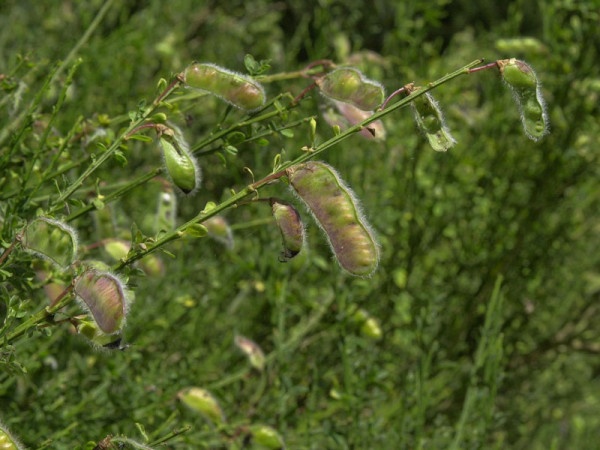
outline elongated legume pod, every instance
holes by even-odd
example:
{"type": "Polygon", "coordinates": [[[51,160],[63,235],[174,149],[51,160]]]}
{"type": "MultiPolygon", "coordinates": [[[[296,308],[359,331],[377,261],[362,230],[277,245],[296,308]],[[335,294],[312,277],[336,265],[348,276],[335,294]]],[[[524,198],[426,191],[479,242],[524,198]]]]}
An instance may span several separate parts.
{"type": "Polygon", "coordinates": [[[220,424],[226,421],[222,410],[217,400],[211,393],[204,389],[195,387],[190,387],[180,391],[177,395],[180,400],[187,406],[193,410],[202,414],[216,424],[220,424]]]}
{"type": "Polygon", "coordinates": [[[0,422],[0,450],[20,450],[24,447],[11,435],[6,427],[0,422]]]}
{"type": "Polygon", "coordinates": [[[261,371],[264,369],[265,361],[265,356],[260,346],[253,341],[240,335],[236,335],[234,339],[235,344],[247,357],[251,365],[258,370],[261,371]]]}
{"type": "Polygon", "coordinates": [[[336,171],[330,166],[322,162],[309,162],[293,166],[286,170],[291,186],[299,197],[304,201],[327,236],[332,249],[341,267],[351,274],[359,276],[369,276],[373,274],[378,264],[379,253],[377,244],[367,224],[360,211],[358,203],[352,192],[339,177],[336,171]]]}
{"type": "Polygon", "coordinates": [[[99,272],[93,269],[88,269],[76,279],[74,286],[74,290],[77,296],[82,300],[89,310],[101,331],[107,334],[111,334],[117,332],[122,328],[127,312],[127,303],[122,282],[112,274],[99,272]]]}
{"type": "Polygon", "coordinates": [[[304,240],[304,227],[300,216],[297,210],[291,205],[282,203],[274,199],[271,202],[273,216],[280,230],[284,249],[281,254],[281,261],[285,262],[297,255],[301,251],[304,240]]]}
{"type": "Polygon", "coordinates": [[[187,147],[181,139],[177,139],[164,133],[159,139],[163,151],[165,163],[167,171],[173,182],[183,193],[190,194],[195,191],[199,184],[199,169],[195,160],[189,153],[187,147]]]}
{"type": "Polygon", "coordinates": [[[23,248],[51,261],[60,266],[65,267],[71,265],[75,259],[77,251],[77,240],[75,231],[67,225],[61,222],[47,218],[40,217],[29,223],[26,228],[21,241],[23,248]]]}
{"type": "Polygon", "coordinates": [[[194,63],[187,67],[184,73],[185,84],[189,87],[203,91],[212,94],[241,109],[251,111],[259,108],[264,105],[266,98],[264,90],[261,84],[251,78],[228,70],[213,64],[207,63],[194,63]]]}
{"type": "MultiPolygon", "coordinates": [[[[436,151],[446,151],[456,143],[445,123],[443,115],[438,104],[433,98],[429,92],[411,102],[414,117],[418,127],[426,136],[431,147],[436,151]]],[[[415,88],[410,85],[407,88],[407,94],[417,91],[419,87],[415,88]]]]}
{"type": "Polygon", "coordinates": [[[251,425],[250,430],[254,442],[265,448],[274,450],[281,449],[285,448],[285,444],[280,434],[273,428],[269,426],[265,425],[251,425]]]}
{"type": "Polygon", "coordinates": [[[383,103],[385,96],[385,92],[383,86],[377,82],[364,77],[362,73],[356,69],[347,67],[335,69],[316,81],[323,95],[331,99],[349,103],[358,108],[365,111],[373,110],[383,103]]]}
{"type": "Polygon", "coordinates": [[[535,73],[529,65],[522,61],[511,58],[512,59],[500,60],[496,62],[504,80],[513,92],[515,100],[518,106],[525,133],[531,140],[538,141],[549,132],[548,119],[542,92],[535,73]]]}

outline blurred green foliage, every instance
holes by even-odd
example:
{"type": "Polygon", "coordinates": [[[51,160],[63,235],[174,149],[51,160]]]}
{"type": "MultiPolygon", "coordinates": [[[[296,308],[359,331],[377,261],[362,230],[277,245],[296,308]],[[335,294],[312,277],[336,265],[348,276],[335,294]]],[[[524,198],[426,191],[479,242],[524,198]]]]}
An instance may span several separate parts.
{"type": "MultiPolygon", "coordinates": [[[[230,424],[266,423],[280,432],[290,448],[559,448],[600,448],[600,330],[595,324],[600,317],[599,163],[600,9],[595,1],[500,2],[436,1],[397,2],[279,1],[116,1],[79,55],[84,59],[55,126],[57,134],[65,135],[77,116],[115,118],[155,95],[158,78],[168,78],[192,61],[211,62],[243,72],[245,54],[270,61],[271,73],[299,70],[312,60],[326,58],[358,67],[392,91],[411,81],[422,85],[476,58],[521,58],[536,68],[548,106],[552,133],[538,144],[525,139],[512,97],[494,70],[459,78],[434,92],[459,143],[447,153],[434,153],[417,130],[407,109],[384,118],[388,139],[378,144],[355,135],[324,155],[355,191],[381,243],[382,263],[372,279],[354,279],[340,271],[316,226],[307,218],[310,250],[287,264],[278,263],[279,235],[272,223],[253,226],[251,221],[270,217],[265,205],[253,204],[231,210],[226,217],[236,230],[233,251],[207,239],[185,240],[168,246],[175,259],[164,256],[165,278],[135,278],[136,296],[125,333],[126,351],[97,352],[65,327],[55,327],[43,338],[20,341],[14,350],[27,374],[0,372],[0,414],[4,423],[30,448],[52,438],[51,448],[71,448],[118,433],[140,440],[137,422],[155,436],[188,423],[194,428],[172,442],[173,448],[236,448],[205,421],[177,404],[176,393],[187,385],[207,388],[218,398],[230,424]],[[236,333],[253,339],[269,356],[265,373],[255,372],[233,342],[236,333]],[[376,341],[362,335],[351,316],[359,306],[380,321],[384,337],[376,341]],[[508,39],[536,38],[532,47],[508,39]]],[[[0,5],[0,73],[9,73],[23,54],[36,64],[32,72],[22,76],[23,96],[31,96],[55,60],[63,59],[91,23],[103,1],[6,1],[0,5]]],[[[276,152],[291,160],[308,141],[308,125],[302,125],[289,136],[269,136],[269,145],[240,144],[237,155],[213,153],[200,159],[204,174],[202,190],[193,199],[179,198],[178,223],[193,217],[203,206],[252,181],[242,169],[249,166],[258,178],[269,173],[276,152]]],[[[204,98],[191,109],[177,111],[177,118],[191,143],[201,140],[223,119],[226,106],[204,98]]],[[[108,184],[136,177],[160,162],[152,144],[132,143],[126,167],[110,164],[95,175],[108,184]]],[[[122,231],[154,214],[156,190],[152,182],[111,207],[122,231]]],[[[89,216],[75,223],[85,245],[105,237],[89,216]]],[[[299,79],[267,85],[269,97],[285,90],[297,95],[308,83],[299,79]]],[[[289,122],[315,113],[322,99],[313,95],[290,114],[289,122]]],[[[46,302],[41,289],[29,292],[29,309],[36,310],[46,302]]],[[[333,133],[319,117],[317,140],[324,141],[333,133]]],[[[43,102],[41,120],[47,119],[57,87],[43,102]]],[[[279,184],[263,193],[294,200],[279,184]]],[[[2,104],[2,122],[16,105],[2,104]]]]}

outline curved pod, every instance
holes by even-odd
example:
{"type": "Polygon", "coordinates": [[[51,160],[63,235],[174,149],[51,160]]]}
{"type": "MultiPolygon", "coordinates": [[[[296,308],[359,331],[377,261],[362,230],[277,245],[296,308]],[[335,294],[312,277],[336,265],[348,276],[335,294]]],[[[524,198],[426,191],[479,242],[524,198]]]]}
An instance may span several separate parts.
{"type": "Polygon", "coordinates": [[[373,274],[378,264],[379,253],[377,244],[367,224],[362,215],[351,190],[346,186],[332,167],[322,162],[310,162],[294,166],[286,170],[291,186],[299,197],[304,201],[327,236],[331,247],[340,265],[352,275],[367,277],[373,274]]]}

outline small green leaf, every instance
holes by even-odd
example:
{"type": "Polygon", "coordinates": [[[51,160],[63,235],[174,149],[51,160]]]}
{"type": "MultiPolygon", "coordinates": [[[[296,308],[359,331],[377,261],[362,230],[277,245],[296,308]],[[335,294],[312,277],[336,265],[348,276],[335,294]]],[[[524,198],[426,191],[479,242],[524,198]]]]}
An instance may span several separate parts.
{"type": "Polygon", "coordinates": [[[126,166],[128,162],[127,159],[122,151],[118,150],[116,150],[113,156],[114,158],[121,167],[125,167],[126,166]]]}
{"type": "Polygon", "coordinates": [[[284,136],[288,138],[293,138],[294,136],[294,134],[292,130],[288,129],[283,129],[279,132],[284,136]]]}
{"type": "Polygon", "coordinates": [[[233,145],[238,144],[242,142],[246,139],[246,135],[244,133],[237,131],[234,132],[228,135],[227,140],[228,143],[233,145]]]}
{"type": "Polygon", "coordinates": [[[191,237],[200,238],[204,237],[208,234],[208,230],[207,229],[204,225],[200,224],[193,224],[189,226],[185,229],[186,236],[187,235],[191,237]]]}
{"type": "Polygon", "coordinates": [[[257,145],[261,146],[265,146],[269,145],[269,141],[267,139],[263,138],[256,140],[257,145]]]}
{"type": "Polygon", "coordinates": [[[231,145],[227,145],[225,148],[225,151],[230,154],[236,156],[238,152],[238,149],[235,147],[231,145]]]}

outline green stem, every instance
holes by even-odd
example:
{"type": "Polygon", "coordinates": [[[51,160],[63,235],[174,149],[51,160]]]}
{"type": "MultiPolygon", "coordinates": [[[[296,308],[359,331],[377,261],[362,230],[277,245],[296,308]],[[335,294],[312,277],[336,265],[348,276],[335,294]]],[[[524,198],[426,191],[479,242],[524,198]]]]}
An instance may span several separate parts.
{"type": "Polygon", "coordinates": [[[29,330],[45,320],[57,311],[70,303],[74,300],[74,297],[69,295],[73,289],[73,284],[71,284],[54,300],[54,304],[45,308],[32,316],[16,328],[3,339],[3,343],[9,343],[29,330]]]}
{"type": "Polygon", "coordinates": [[[263,83],[268,83],[278,81],[288,80],[293,79],[300,78],[324,72],[322,68],[320,69],[316,67],[308,70],[304,69],[299,71],[285,72],[269,75],[263,75],[255,76],[254,79],[263,83]]]}
{"type": "Polygon", "coordinates": [[[170,433],[148,444],[150,447],[158,445],[167,441],[179,435],[189,431],[192,427],[189,425],[182,428],[174,430],[170,433]]]}
{"type": "MultiPolygon", "coordinates": [[[[152,171],[145,174],[139,177],[135,180],[106,196],[103,200],[105,204],[117,199],[133,189],[145,183],[163,172],[163,168],[157,168],[152,171]]],[[[87,206],[73,213],[66,218],[65,221],[69,222],[91,211],[96,209],[96,207],[93,203],[89,203],[87,206]]]]}
{"type": "Polygon", "coordinates": [[[122,141],[148,117],[157,109],[161,101],[168,97],[173,91],[179,87],[180,82],[178,78],[168,86],[163,93],[159,95],[145,111],[141,115],[138,119],[133,121],[125,131],[113,142],[109,148],[98,157],[94,161],[75,182],[72,183],[53,203],[53,205],[58,205],[70,197],[96,169],[100,167],[104,162],[114,154],[121,144],[122,141]]]}
{"type": "MultiPolygon", "coordinates": [[[[186,228],[196,223],[201,223],[230,207],[235,205],[244,198],[252,194],[273,180],[285,175],[285,169],[313,158],[346,138],[352,134],[362,130],[365,126],[398,109],[408,105],[412,100],[441,85],[461,75],[468,74],[470,69],[483,61],[478,59],[414,92],[410,95],[386,109],[375,113],[370,117],[328,140],[310,151],[303,154],[291,162],[284,163],[280,168],[281,170],[247,186],[239,192],[207,212],[201,212],[196,216],[176,229],[166,234],[145,250],[135,254],[119,263],[113,270],[117,271],[150,253],[154,252],[167,243],[181,237],[186,228]]],[[[231,130],[225,130],[220,134],[225,134],[231,130]]],[[[258,117],[251,120],[255,121],[258,117]]]]}

